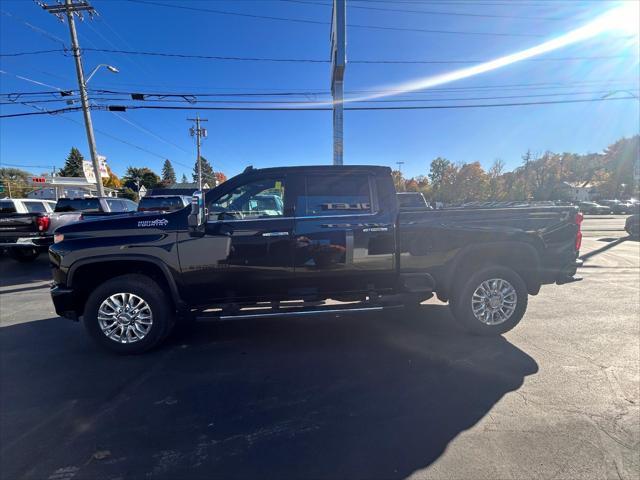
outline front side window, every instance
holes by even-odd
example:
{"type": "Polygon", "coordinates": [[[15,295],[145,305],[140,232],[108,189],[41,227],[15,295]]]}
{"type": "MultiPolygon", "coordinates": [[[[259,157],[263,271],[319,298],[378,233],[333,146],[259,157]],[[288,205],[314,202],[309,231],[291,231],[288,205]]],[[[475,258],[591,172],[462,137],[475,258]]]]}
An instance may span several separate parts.
{"type": "Polygon", "coordinates": [[[279,217],[284,216],[284,200],[285,184],[284,179],[272,178],[258,180],[244,184],[215,199],[208,204],[208,221],[236,219],[255,219],[279,217]]]}
{"type": "Polygon", "coordinates": [[[371,205],[369,179],[367,175],[352,175],[348,176],[336,175],[315,175],[306,177],[306,194],[297,198],[296,213],[300,216],[330,216],[364,214],[371,213],[371,205]]]}

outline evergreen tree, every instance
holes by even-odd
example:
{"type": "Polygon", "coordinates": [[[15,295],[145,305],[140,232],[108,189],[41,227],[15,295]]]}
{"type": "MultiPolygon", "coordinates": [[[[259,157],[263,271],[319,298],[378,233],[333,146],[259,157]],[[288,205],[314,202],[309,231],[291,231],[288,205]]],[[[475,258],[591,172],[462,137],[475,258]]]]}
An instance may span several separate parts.
{"type": "Polygon", "coordinates": [[[70,152],[66,160],[63,168],[59,170],[59,175],[67,177],[84,177],[83,166],[83,162],[84,158],[77,148],[72,147],[70,152]]]}
{"type": "Polygon", "coordinates": [[[188,180],[186,174],[183,173],[181,180],[181,183],[188,183],[188,180]]]}
{"type": "MultiPolygon", "coordinates": [[[[216,183],[216,178],[215,173],[211,165],[205,157],[201,156],[202,181],[202,185],[207,184],[211,188],[215,187],[216,183]]],[[[198,183],[198,163],[196,162],[194,166],[193,177],[194,182],[198,183]]]]}
{"type": "Polygon", "coordinates": [[[168,186],[166,187],[173,185],[176,181],[176,176],[175,171],[169,159],[165,159],[162,169],[162,181],[163,185],[168,186]]]}

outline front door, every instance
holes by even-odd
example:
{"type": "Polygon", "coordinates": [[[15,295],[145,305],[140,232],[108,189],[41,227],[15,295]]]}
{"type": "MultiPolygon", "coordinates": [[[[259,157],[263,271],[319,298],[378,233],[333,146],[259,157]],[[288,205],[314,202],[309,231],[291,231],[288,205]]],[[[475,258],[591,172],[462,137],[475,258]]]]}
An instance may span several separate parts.
{"type": "Polygon", "coordinates": [[[293,279],[293,254],[292,245],[293,217],[287,214],[286,178],[277,176],[251,179],[217,193],[216,198],[206,198],[208,217],[204,237],[186,239],[179,244],[181,266],[186,286],[190,293],[190,301],[196,304],[249,301],[274,299],[286,293],[293,279]]]}

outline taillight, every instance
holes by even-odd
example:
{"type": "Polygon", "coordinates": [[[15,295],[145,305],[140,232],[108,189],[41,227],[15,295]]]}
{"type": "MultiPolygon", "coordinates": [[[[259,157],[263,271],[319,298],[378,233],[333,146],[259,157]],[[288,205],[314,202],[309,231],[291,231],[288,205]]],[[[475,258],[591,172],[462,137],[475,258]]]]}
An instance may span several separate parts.
{"type": "Polygon", "coordinates": [[[582,238],[581,226],[584,218],[583,214],[580,212],[578,212],[575,217],[575,223],[577,227],[577,230],[575,242],[575,250],[579,250],[581,246],[582,238]]]}
{"type": "Polygon", "coordinates": [[[50,225],[50,218],[47,216],[36,217],[36,223],[40,232],[44,232],[47,231],[50,225]]]}

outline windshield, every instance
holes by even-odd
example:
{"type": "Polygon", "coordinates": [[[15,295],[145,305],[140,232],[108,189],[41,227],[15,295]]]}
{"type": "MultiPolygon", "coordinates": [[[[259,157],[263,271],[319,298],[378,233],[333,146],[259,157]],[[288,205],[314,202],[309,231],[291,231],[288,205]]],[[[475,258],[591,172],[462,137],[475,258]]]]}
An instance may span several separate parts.
{"type": "Polygon", "coordinates": [[[181,197],[144,197],[139,202],[137,210],[141,212],[146,211],[165,211],[169,212],[178,210],[184,208],[185,205],[181,197]]]}
{"type": "Polygon", "coordinates": [[[54,211],[59,213],[70,212],[100,212],[101,210],[100,203],[98,198],[74,199],[68,199],[64,198],[58,200],[54,211]]]}

